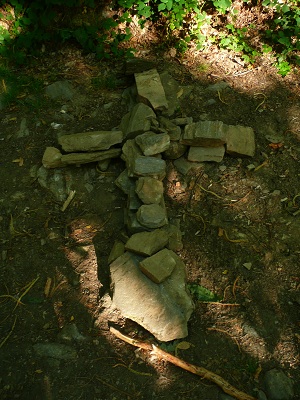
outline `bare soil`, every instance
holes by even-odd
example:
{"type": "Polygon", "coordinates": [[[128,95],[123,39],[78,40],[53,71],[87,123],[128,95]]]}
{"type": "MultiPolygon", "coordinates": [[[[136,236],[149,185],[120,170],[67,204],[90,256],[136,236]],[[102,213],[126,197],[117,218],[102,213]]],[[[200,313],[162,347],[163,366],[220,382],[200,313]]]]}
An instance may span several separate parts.
{"type": "MultiPolygon", "coordinates": [[[[221,391],[216,385],[164,362],[117,339],[108,329],[111,324],[130,336],[145,341],[155,341],[150,334],[134,323],[123,318],[111,305],[108,257],[114,241],[124,228],[123,209],[126,198],[113,182],[125,166],[121,160],[112,161],[107,172],[100,172],[95,164],[63,169],[64,176],[71,176],[76,196],[66,211],[61,211],[62,204],[54,199],[50,192],[40,186],[31,171],[40,166],[45,146],[57,146],[57,132],[51,123],[62,124],[62,132],[110,129],[118,125],[127,108],[122,102],[122,91],[133,82],[119,75],[119,66],[98,62],[70,46],[37,60],[26,72],[40,78],[45,85],[66,78],[80,91],[80,96],[68,104],[69,120],[61,110],[66,101],[51,101],[24,91],[24,98],[0,112],[1,186],[0,211],[1,252],[0,269],[0,399],[106,400],[127,399],[218,399],[221,391]],[[76,358],[42,357],[34,350],[37,344],[65,343],[76,352],[76,358]],[[17,137],[21,122],[25,117],[29,133],[26,137],[17,137]],[[90,192],[85,185],[87,177],[92,185],[90,192]],[[100,85],[91,84],[92,77],[97,77],[100,85]],[[114,89],[108,88],[113,79],[114,89]]],[[[154,60],[159,71],[167,70],[180,84],[191,85],[190,95],[181,103],[180,115],[222,121],[227,124],[251,126],[255,132],[257,149],[253,159],[243,159],[226,156],[221,164],[208,163],[198,172],[183,176],[177,173],[170,161],[165,186],[165,198],[170,218],[180,218],[184,249],[179,253],[186,264],[188,283],[200,284],[219,296],[221,303],[207,303],[195,301],[195,310],[189,322],[188,348],[177,350],[178,356],[187,361],[215,372],[239,389],[255,397],[262,387],[264,373],[274,367],[281,369],[294,380],[295,400],[300,398],[299,357],[300,335],[299,314],[300,254],[299,243],[300,221],[300,187],[299,183],[300,125],[299,75],[297,71],[285,78],[279,77],[268,63],[247,69],[228,53],[212,49],[207,53],[188,52],[183,59],[178,59],[169,52],[140,50],[136,55],[154,60]],[[213,93],[206,90],[208,86],[221,81],[228,82],[229,88],[213,93]]],[[[180,340],[173,343],[158,343],[163,348],[174,353],[180,340]]]]}

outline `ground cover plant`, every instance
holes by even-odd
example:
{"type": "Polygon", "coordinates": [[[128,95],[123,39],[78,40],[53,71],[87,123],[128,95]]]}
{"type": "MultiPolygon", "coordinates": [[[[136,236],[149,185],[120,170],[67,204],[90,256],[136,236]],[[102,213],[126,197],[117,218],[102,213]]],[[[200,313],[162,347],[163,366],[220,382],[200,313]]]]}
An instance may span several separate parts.
{"type": "Polygon", "coordinates": [[[131,56],[135,49],[125,45],[133,35],[133,27],[135,20],[142,29],[149,22],[162,31],[160,39],[162,44],[175,46],[180,54],[193,45],[198,49],[204,49],[213,43],[239,54],[247,64],[254,64],[261,54],[269,53],[280,74],[284,76],[290,71],[293,65],[299,65],[300,37],[300,11],[296,0],[289,0],[282,2],[278,0],[248,1],[216,0],[212,1],[178,0],[140,1],[120,0],[106,6],[110,11],[105,17],[101,12],[103,5],[100,1],[86,0],[82,1],[74,0],[62,1],[58,0],[36,1],[15,0],[3,3],[0,14],[2,22],[0,26],[0,54],[19,63],[25,63],[27,53],[39,52],[43,44],[51,42],[62,43],[72,40],[78,42],[86,51],[93,52],[100,58],[115,56],[131,56]],[[238,16],[242,8],[254,13],[250,24],[240,24],[238,16]]]}

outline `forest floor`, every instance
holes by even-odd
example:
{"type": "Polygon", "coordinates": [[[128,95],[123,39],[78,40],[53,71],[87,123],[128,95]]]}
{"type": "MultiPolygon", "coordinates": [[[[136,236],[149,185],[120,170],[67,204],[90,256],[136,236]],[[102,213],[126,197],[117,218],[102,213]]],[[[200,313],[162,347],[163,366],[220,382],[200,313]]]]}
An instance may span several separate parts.
{"type": "MultiPolygon", "coordinates": [[[[108,258],[113,242],[124,228],[123,215],[125,196],[113,183],[125,164],[120,160],[113,161],[106,172],[97,171],[95,164],[64,168],[62,174],[71,177],[76,193],[74,200],[65,211],[49,191],[41,187],[33,172],[40,166],[46,146],[57,146],[57,132],[74,133],[90,130],[110,130],[118,125],[127,110],[122,98],[123,90],[132,84],[132,77],[121,77],[119,65],[108,62],[99,62],[70,45],[33,60],[28,67],[19,72],[42,82],[41,88],[32,94],[25,85],[20,97],[0,112],[1,189],[0,206],[0,391],[1,399],[105,400],[128,399],[219,399],[222,391],[213,383],[182,370],[120,341],[108,330],[111,323],[129,336],[145,341],[154,340],[149,333],[134,323],[123,318],[111,304],[108,258]],[[53,82],[67,79],[79,93],[71,100],[51,101],[45,97],[43,88],[53,82]]],[[[259,389],[263,389],[263,375],[272,368],[282,369],[294,382],[295,400],[300,398],[299,356],[300,340],[300,250],[299,245],[300,219],[300,91],[299,70],[282,79],[267,61],[248,69],[228,52],[214,49],[206,53],[188,51],[181,59],[169,50],[144,50],[141,45],[135,56],[153,61],[159,72],[166,71],[182,85],[189,85],[190,93],[181,104],[180,115],[211,120],[220,120],[227,124],[250,126],[255,131],[256,152],[252,160],[226,156],[220,164],[206,163],[199,172],[185,176],[176,173],[170,161],[172,173],[165,180],[165,198],[169,217],[180,218],[184,246],[179,255],[186,263],[188,284],[200,284],[219,296],[222,302],[208,303],[195,300],[195,309],[189,322],[189,334],[182,347],[179,342],[158,345],[190,363],[204,367],[220,375],[238,389],[256,397],[259,389]],[[206,88],[221,81],[228,83],[226,88],[213,93],[206,88]]]]}

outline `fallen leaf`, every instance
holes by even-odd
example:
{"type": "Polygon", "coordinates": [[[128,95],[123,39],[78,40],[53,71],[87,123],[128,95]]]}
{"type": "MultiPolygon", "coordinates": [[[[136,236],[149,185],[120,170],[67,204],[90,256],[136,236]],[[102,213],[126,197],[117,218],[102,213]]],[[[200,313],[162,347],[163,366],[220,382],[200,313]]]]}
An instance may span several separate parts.
{"type": "Polygon", "coordinates": [[[270,143],[269,146],[270,147],[275,150],[280,148],[284,145],[283,144],[282,142],[278,143],[270,143]]]}
{"type": "Polygon", "coordinates": [[[23,166],[24,162],[24,160],[21,156],[19,159],[16,159],[11,162],[15,163],[19,163],[18,164],[20,167],[23,166]]]}

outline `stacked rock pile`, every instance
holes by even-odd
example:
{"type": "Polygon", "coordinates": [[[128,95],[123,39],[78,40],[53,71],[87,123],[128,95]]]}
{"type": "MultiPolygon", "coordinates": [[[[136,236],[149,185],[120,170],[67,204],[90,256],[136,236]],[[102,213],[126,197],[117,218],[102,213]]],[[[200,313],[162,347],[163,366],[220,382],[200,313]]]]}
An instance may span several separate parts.
{"type": "Polygon", "coordinates": [[[164,190],[163,181],[166,175],[166,160],[176,160],[186,156],[187,160],[193,162],[215,161],[220,162],[226,153],[241,156],[253,156],[255,151],[254,131],[249,127],[227,125],[220,121],[207,121],[193,122],[192,118],[187,117],[173,118],[174,112],[167,94],[169,89],[162,84],[161,75],[154,69],[146,71],[135,74],[137,104],[123,117],[119,130],[108,132],[89,132],[62,136],[59,140],[63,150],[70,153],[64,156],[57,148],[47,148],[43,158],[43,167],[52,168],[103,160],[120,156],[125,162],[126,167],[116,180],[116,184],[127,196],[128,201],[125,210],[125,224],[129,235],[125,242],[117,241],[114,246],[109,257],[114,304],[119,308],[123,316],[136,322],[151,332],[158,340],[167,341],[185,337],[188,333],[187,324],[193,309],[193,303],[186,286],[186,272],[184,263],[176,253],[182,248],[181,233],[177,222],[169,221],[164,201],[164,190]],[[122,144],[122,148],[113,146],[122,144]]]}

